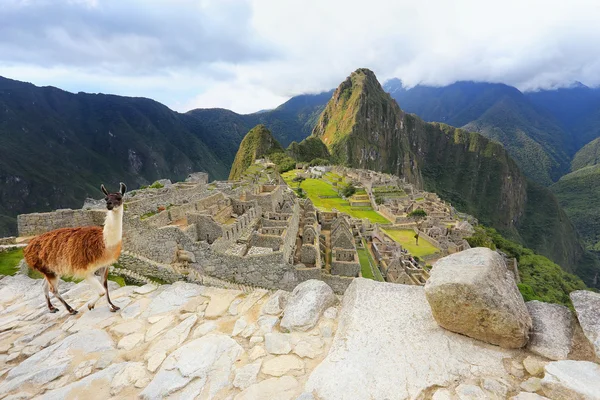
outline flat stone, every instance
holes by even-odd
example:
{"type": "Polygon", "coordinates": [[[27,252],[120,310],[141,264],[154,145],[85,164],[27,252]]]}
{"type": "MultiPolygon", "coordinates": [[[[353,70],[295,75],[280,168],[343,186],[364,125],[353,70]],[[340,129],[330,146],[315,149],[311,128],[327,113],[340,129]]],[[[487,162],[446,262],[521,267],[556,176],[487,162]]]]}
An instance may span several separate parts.
{"type": "Polygon", "coordinates": [[[107,368],[97,372],[63,387],[47,392],[38,399],[43,400],[61,400],[73,398],[82,399],[107,399],[112,397],[111,392],[111,382],[114,382],[117,376],[123,372],[128,365],[138,363],[130,363],[126,362],[111,365],[107,368]]]}
{"type": "Polygon", "coordinates": [[[322,341],[318,338],[307,338],[300,341],[294,345],[293,352],[299,356],[303,358],[307,357],[312,359],[318,356],[323,353],[322,349],[323,345],[322,341]]]}
{"type": "Polygon", "coordinates": [[[456,382],[475,381],[488,377],[510,381],[511,377],[504,368],[504,359],[518,358],[522,351],[505,349],[445,330],[436,323],[426,300],[423,287],[377,282],[369,279],[355,278],[345,292],[339,316],[339,327],[326,357],[311,373],[305,387],[306,391],[313,392],[321,400],[392,399],[407,399],[416,398],[430,388],[453,386],[456,382]]]}
{"type": "Polygon", "coordinates": [[[494,379],[490,378],[484,378],[481,383],[481,387],[486,391],[492,394],[501,399],[505,399],[506,398],[510,388],[510,386],[507,382],[494,379]]]}
{"type": "Polygon", "coordinates": [[[241,316],[236,322],[233,328],[231,335],[233,336],[237,336],[246,328],[248,324],[245,318],[241,316]]]}
{"type": "Polygon", "coordinates": [[[208,321],[198,326],[194,331],[192,335],[192,337],[196,338],[202,336],[203,336],[217,329],[218,327],[215,321],[208,321]]]}
{"type": "Polygon", "coordinates": [[[258,329],[257,325],[253,323],[248,325],[244,328],[244,330],[238,335],[241,336],[243,338],[248,338],[254,334],[258,329]]]}
{"type": "Polygon", "coordinates": [[[111,338],[105,331],[97,330],[88,330],[69,336],[60,342],[46,348],[28,358],[12,369],[8,374],[5,380],[0,386],[0,396],[8,393],[23,385],[28,385],[41,386],[59,377],[65,373],[70,363],[74,356],[74,352],[81,354],[90,356],[95,353],[99,357],[101,352],[114,349],[114,344],[111,338]]]}
{"type": "Polygon", "coordinates": [[[514,279],[500,254],[487,248],[473,248],[444,257],[435,263],[425,286],[425,293],[433,315],[439,325],[451,331],[506,348],[520,348],[527,344],[532,323],[530,316],[514,279]]]}
{"type": "Polygon", "coordinates": [[[119,394],[122,390],[133,385],[137,382],[146,378],[146,371],[142,362],[131,362],[126,364],[120,373],[116,374],[112,380],[111,385],[110,394],[114,396],[119,394]]]}
{"type": "Polygon", "coordinates": [[[236,298],[242,294],[242,292],[238,291],[222,289],[212,288],[211,292],[206,293],[211,299],[205,311],[205,319],[215,319],[222,316],[227,312],[230,305],[236,298]]]}
{"type": "Polygon", "coordinates": [[[276,354],[281,355],[290,353],[292,349],[291,341],[291,337],[289,334],[279,333],[267,333],[265,336],[265,347],[267,352],[271,354],[276,354]]]}
{"type": "Polygon", "coordinates": [[[290,293],[282,290],[278,290],[270,297],[264,305],[262,309],[262,313],[272,315],[278,315],[282,313],[286,305],[290,295],[290,293]]]}
{"type": "Polygon", "coordinates": [[[545,368],[545,375],[541,382],[544,395],[552,399],[587,400],[596,400],[600,399],[600,365],[586,361],[563,360],[548,363],[545,368]]]}
{"type": "Polygon", "coordinates": [[[138,320],[133,320],[119,324],[111,328],[111,332],[118,337],[125,336],[133,333],[140,332],[144,330],[144,323],[138,320]]]}
{"type": "Polygon", "coordinates": [[[91,373],[96,362],[96,360],[89,360],[81,362],[74,370],[73,373],[77,379],[81,379],[81,378],[91,374],[91,373]]]}
{"type": "Polygon", "coordinates": [[[581,290],[570,292],[570,297],[576,312],[578,320],[585,335],[594,348],[597,358],[600,358],[600,294],[589,291],[581,290]]]}
{"type": "Polygon", "coordinates": [[[432,400],[452,400],[455,398],[449,390],[445,388],[440,388],[435,391],[435,392],[432,397],[432,400]]]}
{"type": "Polygon", "coordinates": [[[229,308],[229,313],[232,315],[243,315],[259,301],[263,297],[269,292],[263,289],[257,289],[252,292],[243,298],[237,299],[233,302],[229,308]]]}
{"type": "Polygon", "coordinates": [[[266,379],[249,387],[234,397],[234,400],[251,400],[266,399],[289,400],[293,400],[295,395],[296,390],[299,385],[298,381],[294,378],[290,376],[286,376],[279,378],[274,378],[266,379]]]}
{"type": "Polygon", "coordinates": [[[265,356],[267,355],[267,353],[263,346],[259,345],[255,345],[249,354],[249,359],[252,361],[265,356]]]}
{"type": "Polygon", "coordinates": [[[151,326],[146,332],[145,339],[146,342],[151,341],[164,331],[169,327],[173,325],[175,318],[171,315],[170,315],[163,318],[159,321],[151,326]]]}
{"type": "Polygon", "coordinates": [[[520,384],[520,388],[525,391],[528,392],[536,392],[542,389],[541,380],[540,378],[536,377],[531,377],[525,381],[520,384]]]}
{"type": "Polygon", "coordinates": [[[547,362],[538,358],[530,356],[528,356],[524,359],[523,364],[526,370],[530,375],[535,376],[540,376],[543,374],[545,365],[547,364],[547,362]]]}
{"type": "Polygon", "coordinates": [[[156,296],[152,300],[144,313],[146,317],[150,317],[154,315],[161,314],[177,310],[186,304],[190,298],[201,295],[203,291],[203,287],[195,284],[183,282],[176,282],[170,285],[169,285],[156,296]]]}
{"type": "Polygon", "coordinates": [[[229,378],[232,372],[233,365],[243,350],[233,339],[225,335],[209,334],[183,345],[175,351],[163,362],[159,371],[150,383],[139,396],[144,399],[161,399],[172,393],[183,388],[195,378],[202,378],[202,387],[206,386],[208,390],[208,397],[212,398],[220,390],[230,385],[229,378]]]}
{"type": "Polygon", "coordinates": [[[549,400],[547,397],[538,395],[539,394],[524,392],[520,392],[520,393],[510,398],[510,400],[549,400]]]}
{"type": "Polygon", "coordinates": [[[567,358],[571,350],[571,345],[573,334],[573,326],[575,321],[571,312],[567,307],[556,304],[545,303],[538,301],[528,301],[526,305],[531,316],[533,325],[529,341],[527,345],[527,349],[534,353],[553,360],[562,360],[567,358]]]}
{"type": "Polygon", "coordinates": [[[258,318],[257,323],[258,326],[260,330],[264,333],[268,333],[272,332],[274,328],[277,324],[279,321],[279,317],[274,316],[270,316],[266,315],[268,316],[262,316],[258,318]]]}
{"type": "Polygon", "coordinates": [[[143,342],[144,337],[144,333],[134,333],[124,337],[119,341],[117,346],[119,349],[123,349],[127,351],[131,350],[136,347],[139,343],[143,342]]]}
{"type": "Polygon", "coordinates": [[[278,377],[288,374],[304,374],[304,363],[301,359],[294,355],[282,355],[268,360],[263,363],[262,372],[265,374],[278,377]]]}
{"type": "Polygon", "coordinates": [[[260,370],[262,363],[262,359],[253,363],[245,365],[245,366],[236,370],[235,377],[233,382],[233,386],[242,390],[256,383],[258,374],[260,370]]]}
{"type": "Polygon", "coordinates": [[[166,358],[166,353],[163,351],[156,351],[158,352],[154,352],[152,356],[148,359],[147,365],[147,369],[151,372],[153,373],[159,368],[162,363],[166,358]]]}
{"type": "Polygon", "coordinates": [[[264,338],[261,336],[252,336],[249,341],[251,345],[264,342],[264,338]]]}
{"type": "Polygon", "coordinates": [[[285,331],[306,331],[312,329],[317,323],[322,313],[336,302],[336,298],[331,288],[325,282],[318,280],[308,280],[296,286],[290,297],[285,307],[283,317],[280,324],[281,329],[285,331]]]}
{"type": "Polygon", "coordinates": [[[486,400],[489,398],[484,391],[479,387],[474,385],[466,384],[460,384],[455,390],[457,395],[460,400],[476,400],[480,399],[482,400],[486,400]]]}

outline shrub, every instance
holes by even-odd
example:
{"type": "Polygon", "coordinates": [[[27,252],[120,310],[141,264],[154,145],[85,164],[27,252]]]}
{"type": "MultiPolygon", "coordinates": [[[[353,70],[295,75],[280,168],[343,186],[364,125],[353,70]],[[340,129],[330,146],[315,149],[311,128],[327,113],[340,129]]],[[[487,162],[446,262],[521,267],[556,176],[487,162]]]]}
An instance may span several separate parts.
{"type": "Polygon", "coordinates": [[[345,197],[347,198],[352,196],[356,191],[356,188],[351,184],[345,184],[341,189],[341,194],[345,197]]]}

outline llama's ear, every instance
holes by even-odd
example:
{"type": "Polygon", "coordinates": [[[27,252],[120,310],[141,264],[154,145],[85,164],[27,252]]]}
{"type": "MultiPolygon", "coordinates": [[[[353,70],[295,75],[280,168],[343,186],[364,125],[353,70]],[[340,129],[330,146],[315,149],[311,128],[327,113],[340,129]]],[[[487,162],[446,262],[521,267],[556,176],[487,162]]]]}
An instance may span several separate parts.
{"type": "Polygon", "coordinates": [[[120,185],[120,191],[121,195],[124,195],[127,189],[126,185],[125,184],[121,182],[120,185]]]}
{"type": "Polygon", "coordinates": [[[107,196],[109,195],[109,193],[106,189],[104,185],[102,183],[101,187],[101,191],[107,196]]]}

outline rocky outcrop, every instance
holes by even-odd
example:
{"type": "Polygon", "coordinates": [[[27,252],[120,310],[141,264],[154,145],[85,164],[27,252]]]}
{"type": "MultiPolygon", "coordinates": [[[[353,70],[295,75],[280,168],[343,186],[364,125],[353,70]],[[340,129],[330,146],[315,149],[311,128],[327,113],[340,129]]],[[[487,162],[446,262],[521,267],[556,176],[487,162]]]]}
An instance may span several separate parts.
{"type": "Polygon", "coordinates": [[[583,361],[578,361],[566,360],[549,363],[545,368],[545,375],[541,382],[543,393],[548,397],[552,399],[587,400],[600,400],[600,365],[591,362],[583,361]]]}
{"type": "Polygon", "coordinates": [[[506,348],[520,348],[527,344],[532,322],[522,297],[510,272],[499,254],[487,248],[474,248],[445,257],[435,263],[425,287],[425,293],[433,315],[438,324],[446,329],[506,348]]]}
{"type": "MultiPolygon", "coordinates": [[[[507,372],[504,363],[520,356],[521,351],[504,349],[448,331],[438,326],[431,313],[422,287],[378,282],[357,277],[344,294],[338,328],[334,341],[327,357],[312,373],[306,385],[306,392],[313,391],[320,400],[411,399],[433,394],[432,388],[450,386],[456,382],[492,377],[497,381],[511,382],[514,378],[507,372]]],[[[486,391],[487,398],[492,398],[491,393],[486,391]]]]}
{"type": "Polygon", "coordinates": [[[600,294],[587,291],[575,291],[570,294],[570,296],[580,324],[586,337],[594,347],[597,358],[600,358],[600,294]]]}
{"type": "Polygon", "coordinates": [[[313,328],[325,310],[335,303],[336,298],[331,287],[324,282],[319,280],[309,280],[297,285],[289,298],[285,307],[281,324],[282,329],[288,331],[306,331],[313,328]]]}
{"type": "Polygon", "coordinates": [[[531,301],[526,303],[527,308],[532,319],[533,325],[527,349],[537,354],[553,360],[566,360],[571,350],[571,346],[573,337],[574,321],[573,315],[569,309],[562,305],[545,303],[538,301],[531,301]]]}

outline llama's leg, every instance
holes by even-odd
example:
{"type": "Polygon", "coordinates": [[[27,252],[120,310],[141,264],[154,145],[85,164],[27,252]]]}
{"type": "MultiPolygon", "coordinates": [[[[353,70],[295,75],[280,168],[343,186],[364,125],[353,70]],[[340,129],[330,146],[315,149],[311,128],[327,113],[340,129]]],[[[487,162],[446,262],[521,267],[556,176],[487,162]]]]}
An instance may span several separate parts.
{"type": "Polygon", "coordinates": [[[50,289],[56,298],[58,298],[65,307],[70,314],[74,315],[78,313],[78,311],[73,309],[68,303],[64,300],[59,292],[58,287],[59,280],[57,276],[55,276],[51,279],[48,279],[50,289]]]}
{"type": "Polygon", "coordinates": [[[92,272],[85,279],[91,287],[93,291],[97,293],[93,299],[88,302],[88,309],[91,310],[95,307],[95,305],[99,298],[105,295],[105,290],[100,282],[92,272]]]}
{"type": "Polygon", "coordinates": [[[121,308],[119,307],[114,305],[111,301],[109,296],[108,283],[108,277],[109,267],[105,267],[101,274],[103,281],[104,291],[105,289],[108,305],[109,303],[109,308],[111,312],[115,312],[119,310],[121,308]]]}
{"type": "Polygon", "coordinates": [[[50,302],[50,297],[49,293],[50,293],[48,278],[45,278],[43,281],[42,286],[44,294],[46,299],[47,305],[51,313],[54,313],[58,311],[58,309],[52,305],[51,300],[50,302]]]}

